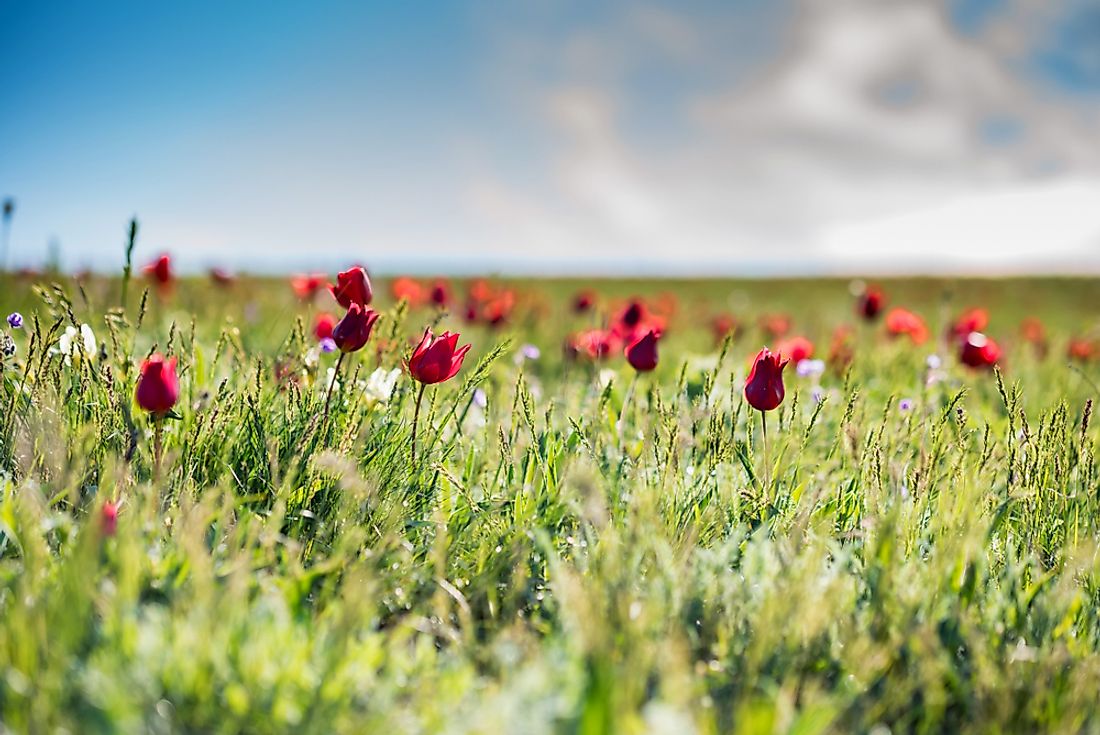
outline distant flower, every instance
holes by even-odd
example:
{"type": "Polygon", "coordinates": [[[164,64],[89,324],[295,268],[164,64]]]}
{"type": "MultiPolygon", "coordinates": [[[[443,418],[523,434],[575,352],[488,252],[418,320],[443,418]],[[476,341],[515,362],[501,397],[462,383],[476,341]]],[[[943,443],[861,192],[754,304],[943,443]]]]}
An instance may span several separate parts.
{"type": "Polygon", "coordinates": [[[722,342],[727,336],[732,335],[736,337],[740,331],[740,324],[736,317],[727,313],[714,316],[711,321],[710,326],[716,342],[722,342]]]}
{"type": "Polygon", "coordinates": [[[969,367],[977,369],[990,368],[998,362],[1002,355],[999,345],[992,339],[979,332],[970,332],[960,347],[959,360],[969,367]]]}
{"type": "Polygon", "coordinates": [[[521,349],[521,353],[526,360],[538,360],[541,354],[540,349],[536,346],[532,344],[524,344],[521,349]]]}
{"type": "Polygon", "coordinates": [[[311,274],[299,274],[292,277],[290,282],[293,290],[300,300],[307,301],[313,299],[317,292],[327,286],[327,278],[324,274],[315,273],[311,274]]]}
{"type": "Polygon", "coordinates": [[[12,329],[22,329],[24,321],[22,316],[19,312],[14,312],[7,316],[7,322],[12,329]]]}
{"type": "Polygon", "coordinates": [[[928,329],[923,319],[914,312],[901,308],[894,308],[887,313],[885,320],[887,332],[891,337],[908,336],[913,344],[918,345],[923,344],[929,336],[928,329]]]}
{"type": "Polygon", "coordinates": [[[799,377],[808,377],[820,375],[825,371],[825,364],[823,360],[817,359],[804,359],[797,362],[796,367],[796,372],[799,377]]]}
{"type": "Polygon", "coordinates": [[[380,315],[372,309],[363,306],[356,302],[352,302],[348,308],[346,315],[334,326],[331,338],[343,353],[355,352],[362,348],[369,339],[374,325],[380,315]]]}
{"type": "Polygon", "coordinates": [[[899,405],[899,410],[902,412],[907,412],[913,409],[914,403],[912,399],[906,398],[900,400],[899,405]]]}
{"type": "Polygon", "coordinates": [[[442,279],[438,279],[431,287],[429,293],[429,299],[432,304],[440,308],[446,308],[451,300],[450,289],[447,282],[442,279]]]}
{"type": "Polygon", "coordinates": [[[814,345],[808,338],[801,336],[796,336],[781,341],[776,347],[776,353],[781,355],[796,364],[813,357],[814,351],[814,345]]]}
{"type": "Polygon", "coordinates": [[[406,301],[410,307],[416,307],[422,304],[425,298],[423,286],[415,280],[406,276],[402,276],[393,280],[390,287],[392,297],[397,301],[406,301]]]}
{"type": "Polygon", "coordinates": [[[816,404],[820,403],[825,398],[826,394],[825,390],[819,385],[815,385],[811,390],[811,400],[816,404]]]}
{"type": "Polygon", "coordinates": [[[952,327],[952,332],[955,337],[960,340],[965,340],[969,334],[976,332],[980,333],[988,326],[989,320],[989,315],[988,311],[982,308],[972,308],[965,312],[956,319],[952,327]]]}
{"type": "Polygon", "coordinates": [[[470,345],[458,347],[459,334],[446,331],[434,337],[430,328],[426,328],[422,339],[406,362],[406,367],[410,375],[419,382],[426,385],[439,383],[453,378],[460,370],[470,345]]]}
{"type": "Polygon", "coordinates": [[[942,365],[942,359],[936,354],[930,354],[926,359],[926,364],[929,369],[934,370],[939,369],[942,365]]]}
{"type": "Polygon", "coordinates": [[[173,279],[173,274],[171,264],[171,259],[169,255],[163,254],[155,261],[145,266],[143,271],[161,287],[166,287],[170,285],[173,279]]]}
{"type": "Polygon", "coordinates": [[[332,337],[325,337],[320,340],[319,345],[321,352],[328,353],[332,353],[338,349],[337,343],[335,341],[332,337]]]}
{"type": "Polygon", "coordinates": [[[213,284],[222,287],[232,286],[236,280],[236,276],[226,269],[219,267],[214,267],[209,270],[209,275],[213,284]]]}
{"type": "Polygon", "coordinates": [[[333,331],[337,321],[333,315],[321,312],[317,315],[315,319],[313,332],[316,339],[321,340],[332,337],[333,331]]]}
{"type": "Polygon", "coordinates": [[[179,397],[179,384],[176,372],[176,357],[166,358],[159,353],[155,353],[142,363],[139,377],[135,392],[136,401],[142,409],[154,415],[164,415],[174,407],[179,397]]]}
{"type": "Polygon", "coordinates": [[[387,403],[391,398],[401,373],[400,369],[392,369],[378,368],[368,377],[364,390],[364,394],[369,403],[387,403]]]}
{"type": "Polygon", "coordinates": [[[361,307],[365,307],[371,303],[373,296],[373,292],[370,280],[365,269],[359,266],[355,266],[349,270],[339,273],[337,277],[337,283],[328,287],[341,307],[347,308],[356,303],[361,307]]]}
{"type": "Polygon", "coordinates": [[[638,372],[648,372],[654,370],[658,363],[658,343],[660,336],[660,331],[651,329],[625,347],[624,353],[630,365],[638,372]]]}
{"type": "Polygon", "coordinates": [[[94,334],[90,326],[86,324],[81,324],[79,329],[69,324],[58,339],[58,349],[66,358],[66,363],[70,362],[71,357],[82,354],[90,358],[95,356],[97,351],[97,342],[94,334]]]}
{"type": "Polygon", "coordinates": [[[114,536],[117,530],[118,508],[118,504],[108,501],[103,504],[100,513],[100,525],[102,533],[106,536],[114,536]]]}
{"type": "Polygon", "coordinates": [[[745,383],[744,396],[752,407],[761,411],[772,411],[781,404],[785,396],[785,391],[781,373],[789,361],[780,354],[771,352],[765,347],[756,356],[745,383]]]}
{"type": "Polygon", "coordinates": [[[583,313],[592,309],[596,302],[597,298],[596,293],[590,290],[586,290],[578,293],[574,296],[573,303],[573,310],[577,313],[583,313]]]}
{"type": "Polygon", "coordinates": [[[473,401],[475,405],[484,410],[488,405],[488,397],[484,390],[480,388],[475,388],[473,395],[473,401]]]}
{"type": "Polygon", "coordinates": [[[865,319],[869,321],[876,319],[885,305],[885,293],[879,288],[872,286],[865,288],[858,298],[857,303],[857,313],[865,319]]]}

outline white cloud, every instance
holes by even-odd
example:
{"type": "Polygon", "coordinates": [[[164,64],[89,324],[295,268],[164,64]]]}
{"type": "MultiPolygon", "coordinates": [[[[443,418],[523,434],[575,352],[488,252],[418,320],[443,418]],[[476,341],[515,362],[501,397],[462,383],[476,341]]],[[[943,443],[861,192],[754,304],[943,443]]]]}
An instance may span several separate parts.
{"type": "Polygon", "coordinates": [[[667,64],[719,81],[724,60],[708,42],[721,28],[708,26],[708,18],[624,9],[624,22],[564,38],[567,61],[554,74],[525,80],[555,141],[545,173],[548,185],[536,191],[488,171],[478,178],[482,192],[496,191],[492,206],[479,209],[490,224],[551,249],[546,257],[575,262],[580,270],[593,258],[649,259],[731,270],[747,263],[788,269],[889,267],[882,253],[907,266],[940,271],[945,263],[999,267],[1021,262],[1053,269],[1100,267],[1100,220],[1082,210],[1100,180],[1100,158],[1087,108],[1052,100],[1021,79],[1013,64],[1028,33],[1019,30],[1010,44],[1010,19],[1000,19],[981,37],[962,36],[952,29],[938,3],[890,0],[808,0],[799,5],[784,52],[751,79],[669,99],[669,108],[656,111],[673,130],[655,143],[638,134],[637,111],[649,90],[634,83],[631,71],[647,67],[655,38],[667,64]],[[1045,261],[1027,258],[1029,244],[1047,255],[1045,261]],[[1001,141],[993,138],[999,124],[1008,132],[1001,141]],[[585,64],[598,64],[597,72],[585,74],[585,64]]]}

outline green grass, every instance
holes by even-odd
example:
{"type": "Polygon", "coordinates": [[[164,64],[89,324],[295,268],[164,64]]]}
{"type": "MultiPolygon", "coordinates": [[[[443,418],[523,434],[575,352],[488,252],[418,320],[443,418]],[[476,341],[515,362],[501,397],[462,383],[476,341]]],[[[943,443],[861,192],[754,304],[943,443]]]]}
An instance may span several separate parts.
{"type": "Polygon", "coordinates": [[[845,281],[596,283],[603,295],[678,295],[657,371],[636,381],[620,355],[599,366],[562,362],[564,334],[590,323],[567,309],[577,282],[520,282],[518,314],[506,329],[491,330],[378,299],[384,314],[369,345],[346,365],[328,422],[320,421],[330,354],[311,359],[311,308],[297,303],[284,281],[244,280],[228,292],[189,280],[164,299],[134,283],[123,306],[119,280],[39,285],[0,277],[0,311],[24,313],[16,358],[4,364],[0,426],[0,719],[10,732],[227,732],[670,733],[975,732],[1100,732],[1100,489],[1096,428],[1087,422],[1100,378],[1096,363],[1071,368],[1064,357],[1067,339],[1097,327],[1100,281],[886,281],[892,302],[923,313],[935,337],[923,348],[886,340],[874,327],[858,327],[853,365],[823,374],[824,404],[810,400],[811,380],[787,371],[787,401],[770,416],[766,454],[758,417],[741,401],[741,382],[764,337],[753,325],[760,314],[785,310],[824,353],[834,325],[855,322],[845,281]],[[402,374],[390,401],[375,401],[365,387],[371,372],[399,367],[410,338],[438,321],[475,345],[460,375],[425,395],[419,462],[408,454],[415,386],[402,374]],[[154,348],[181,360],[180,420],[168,422],[162,476],[154,480],[151,424],[132,401],[138,365],[154,348]],[[1007,354],[1002,375],[964,370],[937,338],[952,315],[971,305],[985,305],[1007,354]],[[99,354],[66,360],[55,348],[66,327],[87,323],[97,337],[99,354]],[[744,335],[720,349],[706,323],[717,310],[734,310],[747,324],[744,335]],[[1042,359],[1015,335],[1020,318],[1042,317],[1052,346],[1042,359]],[[122,500],[117,535],[104,538],[98,518],[104,501],[122,500]],[[925,360],[932,351],[943,357],[942,378],[927,386],[925,360]],[[515,359],[524,342],[542,348],[540,360],[515,359]],[[471,402],[475,385],[488,395],[485,411],[471,402]]]}

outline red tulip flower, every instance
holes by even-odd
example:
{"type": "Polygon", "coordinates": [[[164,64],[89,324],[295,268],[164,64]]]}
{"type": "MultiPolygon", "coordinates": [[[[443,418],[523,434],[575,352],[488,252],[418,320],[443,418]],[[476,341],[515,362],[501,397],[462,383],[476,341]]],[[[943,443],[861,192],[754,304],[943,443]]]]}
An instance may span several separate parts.
{"type": "Polygon", "coordinates": [[[928,329],[921,317],[913,312],[902,308],[894,308],[887,315],[885,321],[888,334],[893,337],[908,336],[914,345],[924,344],[928,337],[928,329]]]}
{"type": "Polygon", "coordinates": [[[585,356],[592,360],[599,360],[605,358],[611,353],[613,345],[613,336],[608,332],[601,329],[591,329],[576,335],[571,341],[573,348],[577,354],[585,356]]]}
{"type": "Polygon", "coordinates": [[[772,339],[778,339],[789,333],[791,326],[791,319],[788,315],[782,314],[774,314],[761,317],[760,324],[765,333],[772,339]]]}
{"type": "Polygon", "coordinates": [[[307,301],[313,299],[318,291],[327,286],[327,277],[323,274],[302,274],[296,275],[291,278],[291,284],[292,288],[300,300],[307,301]]]}
{"type": "Polygon", "coordinates": [[[410,307],[416,307],[422,304],[425,298],[424,290],[421,284],[412,278],[406,277],[398,277],[391,284],[391,293],[394,299],[398,301],[404,300],[408,303],[410,307]]]}
{"type": "Polygon", "coordinates": [[[658,363],[658,355],[657,344],[661,334],[657,330],[651,330],[625,347],[624,353],[629,363],[637,372],[646,372],[654,370],[658,363]]]}
{"type": "Polygon", "coordinates": [[[1035,317],[1028,317],[1021,322],[1020,329],[1020,334],[1025,341],[1032,345],[1034,350],[1038,357],[1043,358],[1047,353],[1049,345],[1045,328],[1041,321],[1035,317]]]}
{"type": "Polygon", "coordinates": [[[573,300],[573,310],[577,313],[584,313],[590,311],[596,303],[597,296],[593,291],[585,290],[576,294],[573,300]]]}
{"type": "Polygon", "coordinates": [[[156,261],[145,266],[143,271],[161,287],[166,287],[172,284],[173,276],[171,264],[171,259],[169,255],[165,254],[159,257],[156,261]]]}
{"type": "Polygon", "coordinates": [[[1074,338],[1070,340],[1067,349],[1067,355],[1072,360],[1080,362],[1088,362],[1095,358],[1100,351],[1096,342],[1092,340],[1081,338],[1074,338]]]}
{"type": "Polygon", "coordinates": [[[118,510],[118,504],[108,501],[103,504],[100,514],[100,527],[103,535],[109,537],[114,536],[117,530],[118,510]]]}
{"type": "Polygon", "coordinates": [[[978,332],[971,332],[961,344],[960,353],[960,362],[974,369],[992,368],[1000,359],[1002,354],[999,345],[993,340],[978,332]]]}
{"type": "Polygon", "coordinates": [[[854,359],[854,347],[852,343],[853,331],[850,326],[842,324],[835,328],[832,337],[828,357],[829,367],[841,374],[854,359]]]}
{"type": "Polygon", "coordinates": [[[746,381],[744,395],[749,404],[754,408],[762,412],[776,409],[782,402],[785,396],[785,390],[782,378],[782,371],[789,362],[781,354],[773,353],[764,347],[756,356],[746,381]]]}
{"type": "Polygon", "coordinates": [[[460,334],[446,331],[434,338],[430,328],[426,328],[424,335],[406,363],[407,370],[414,379],[425,385],[443,382],[455,376],[460,369],[470,346],[457,347],[460,334]]]}
{"type": "Polygon", "coordinates": [[[871,321],[877,318],[881,312],[886,302],[884,291],[876,287],[872,286],[864,290],[857,302],[857,313],[866,320],[871,321]]]}
{"type": "Polygon", "coordinates": [[[720,314],[711,319],[711,328],[715,338],[716,342],[721,342],[729,335],[737,336],[740,331],[741,326],[737,318],[729,314],[720,314]]]}
{"type": "Polygon", "coordinates": [[[801,336],[796,336],[782,341],[777,346],[776,352],[786,357],[797,365],[801,361],[812,357],[814,353],[814,345],[808,338],[801,336]]]}
{"type": "Polygon", "coordinates": [[[373,291],[369,277],[365,269],[358,265],[348,270],[338,274],[336,285],[330,285],[329,289],[340,305],[345,308],[349,308],[353,303],[365,308],[369,305],[373,297],[373,291]]]}
{"type": "Polygon", "coordinates": [[[176,370],[176,357],[165,359],[160,353],[155,353],[142,363],[135,394],[137,402],[142,409],[158,417],[166,415],[179,400],[179,385],[176,370]]]}
{"type": "Polygon", "coordinates": [[[982,308],[972,308],[961,315],[957,318],[952,327],[952,333],[955,338],[962,340],[966,338],[973,332],[981,333],[988,325],[989,321],[989,316],[988,311],[982,308]]]}
{"type": "Polygon", "coordinates": [[[333,315],[326,313],[321,313],[316,316],[314,327],[314,335],[318,341],[328,338],[332,338],[334,328],[337,322],[333,315]]]}
{"type": "Polygon", "coordinates": [[[374,310],[353,302],[344,317],[333,327],[331,337],[341,351],[347,353],[358,351],[367,343],[374,325],[380,315],[374,310]]]}
{"type": "Polygon", "coordinates": [[[441,308],[447,307],[451,300],[449,287],[446,281],[439,279],[432,286],[429,293],[429,299],[434,306],[441,308]]]}

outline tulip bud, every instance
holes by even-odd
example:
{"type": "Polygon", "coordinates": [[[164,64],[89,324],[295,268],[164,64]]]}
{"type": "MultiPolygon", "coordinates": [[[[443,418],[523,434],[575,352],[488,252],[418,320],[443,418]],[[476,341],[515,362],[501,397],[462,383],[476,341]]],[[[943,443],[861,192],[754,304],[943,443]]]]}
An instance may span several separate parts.
{"type": "Polygon", "coordinates": [[[629,364],[638,372],[646,372],[654,370],[658,363],[658,354],[657,345],[660,334],[654,330],[650,330],[626,347],[624,351],[629,364]]]}
{"type": "Polygon", "coordinates": [[[335,317],[327,313],[321,313],[316,316],[314,327],[314,335],[318,341],[328,338],[332,338],[333,332],[336,322],[335,317]]]}
{"type": "Polygon", "coordinates": [[[790,360],[777,353],[772,353],[765,347],[756,356],[745,384],[744,395],[749,404],[754,408],[761,411],[772,411],[781,404],[786,395],[781,373],[790,360]]]}
{"type": "Polygon", "coordinates": [[[142,363],[135,393],[137,402],[143,410],[156,415],[163,415],[171,411],[179,398],[179,385],[176,370],[176,357],[165,359],[160,353],[155,353],[142,363]]]}
{"type": "Polygon", "coordinates": [[[343,308],[349,308],[353,303],[363,307],[369,305],[373,297],[371,282],[364,268],[357,266],[346,271],[339,273],[337,277],[337,285],[328,287],[338,302],[343,308]]]}
{"type": "Polygon", "coordinates": [[[114,536],[117,530],[118,508],[117,504],[107,500],[103,505],[100,514],[100,527],[104,536],[114,536]]]}
{"type": "Polygon", "coordinates": [[[168,254],[162,255],[154,262],[145,266],[144,272],[148,275],[160,286],[169,286],[173,277],[171,266],[171,260],[168,254]]]}
{"type": "Polygon", "coordinates": [[[962,344],[960,350],[960,361],[969,367],[977,369],[993,367],[1001,358],[1001,349],[995,341],[978,332],[970,332],[962,344]]]}
{"type": "Polygon", "coordinates": [[[333,329],[331,338],[342,352],[346,353],[358,351],[367,343],[374,325],[380,315],[372,309],[366,308],[357,303],[351,303],[345,316],[333,329]]]}
{"type": "Polygon", "coordinates": [[[857,302],[857,313],[865,319],[871,321],[877,318],[881,311],[885,303],[885,295],[881,289],[872,286],[864,290],[857,302]]]}

